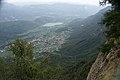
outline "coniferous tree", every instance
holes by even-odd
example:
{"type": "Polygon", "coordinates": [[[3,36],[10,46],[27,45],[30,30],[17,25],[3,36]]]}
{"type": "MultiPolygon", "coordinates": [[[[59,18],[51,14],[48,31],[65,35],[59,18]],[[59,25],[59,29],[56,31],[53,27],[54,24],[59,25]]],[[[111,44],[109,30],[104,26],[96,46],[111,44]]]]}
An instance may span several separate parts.
{"type": "Polygon", "coordinates": [[[34,56],[32,49],[32,44],[25,41],[26,40],[17,39],[15,42],[10,45],[10,49],[8,50],[12,51],[14,60],[13,61],[13,67],[11,68],[12,74],[10,79],[13,80],[37,80],[35,79],[37,74],[37,69],[34,67],[33,62],[33,54],[34,56]]]}
{"type": "Polygon", "coordinates": [[[103,50],[101,51],[105,53],[109,52],[109,51],[112,47],[116,47],[115,46],[120,44],[120,3],[119,5],[120,1],[120,0],[104,0],[99,3],[102,5],[109,3],[112,5],[112,9],[106,13],[104,19],[103,18],[102,23],[106,26],[107,30],[106,29],[105,33],[107,40],[106,44],[104,45],[103,46],[101,50],[103,50]]]}
{"type": "Polygon", "coordinates": [[[100,3],[102,5],[104,5],[108,3],[111,4],[114,9],[115,10],[116,10],[120,11],[120,0],[101,0],[100,3]]]}
{"type": "Polygon", "coordinates": [[[15,42],[10,45],[9,49],[13,54],[13,63],[12,67],[9,68],[9,73],[10,73],[8,77],[7,75],[7,80],[56,80],[58,78],[58,74],[60,70],[60,66],[56,66],[54,67],[50,66],[49,61],[49,56],[42,57],[42,58],[40,57],[39,59],[35,59],[34,56],[35,55],[32,49],[33,49],[32,44],[27,42],[27,41],[19,39],[18,38],[15,42]]]}

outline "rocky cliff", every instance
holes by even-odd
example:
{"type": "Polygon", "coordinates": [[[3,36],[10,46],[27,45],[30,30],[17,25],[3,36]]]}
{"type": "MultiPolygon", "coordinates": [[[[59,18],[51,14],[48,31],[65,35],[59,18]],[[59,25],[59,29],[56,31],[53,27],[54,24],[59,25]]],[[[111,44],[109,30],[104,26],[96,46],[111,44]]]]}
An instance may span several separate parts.
{"type": "Polygon", "coordinates": [[[118,47],[117,45],[114,49],[113,47],[108,54],[103,54],[105,53],[100,52],[95,62],[92,66],[87,78],[87,80],[120,80],[120,76],[119,78],[120,74],[120,44],[118,47]]]}

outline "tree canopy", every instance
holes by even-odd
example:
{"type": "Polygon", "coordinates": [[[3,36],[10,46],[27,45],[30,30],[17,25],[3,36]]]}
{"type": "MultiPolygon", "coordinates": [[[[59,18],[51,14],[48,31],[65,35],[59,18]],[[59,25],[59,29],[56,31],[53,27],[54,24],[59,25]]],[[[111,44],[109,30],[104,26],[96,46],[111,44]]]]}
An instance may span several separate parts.
{"type": "MultiPolygon", "coordinates": [[[[10,53],[12,53],[12,55],[8,63],[8,60],[2,59],[0,57],[0,79],[3,80],[56,80],[58,77],[59,72],[61,68],[59,65],[52,66],[50,63],[50,60],[49,55],[43,56],[44,57],[35,58],[35,54],[32,49],[33,49],[33,48],[32,44],[26,41],[27,40],[18,39],[14,41],[15,42],[10,43],[9,50],[10,53]],[[7,63],[4,63],[5,62],[7,63]]],[[[8,58],[9,57],[5,58],[8,59],[8,58]]]]}
{"type": "Polygon", "coordinates": [[[106,34],[107,41],[105,45],[104,44],[102,48],[102,52],[106,53],[104,52],[109,52],[109,51],[112,47],[116,47],[115,46],[120,44],[120,0],[104,0],[99,3],[102,5],[107,4],[108,3],[112,5],[112,9],[110,11],[106,12],[106,13],[103,20],[102,19],[102,24],[104,24],[106,26],[107,30],[105,32],[105,36],[106,34]]]}
{"type": "Polygon", "coordinates": [[[103,0],[99,2],[101,3],[99,4],[103,5],[107,4],[111,4],[114,9],[115,10],[116,10],[120,11],[120,0],[103,0]]]}

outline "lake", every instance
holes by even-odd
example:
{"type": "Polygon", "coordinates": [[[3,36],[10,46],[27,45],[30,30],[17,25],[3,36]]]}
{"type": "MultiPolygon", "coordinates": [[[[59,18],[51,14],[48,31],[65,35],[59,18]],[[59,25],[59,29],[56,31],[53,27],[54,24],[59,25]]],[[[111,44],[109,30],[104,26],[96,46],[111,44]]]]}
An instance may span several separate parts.
{"type": "Polygon", "coordinates": [[[44,25],[43,26],[49,27],[52,26],[56,26],[64,24],[61,22],[57,22],[55,23],[47,23],[44,25]]]}

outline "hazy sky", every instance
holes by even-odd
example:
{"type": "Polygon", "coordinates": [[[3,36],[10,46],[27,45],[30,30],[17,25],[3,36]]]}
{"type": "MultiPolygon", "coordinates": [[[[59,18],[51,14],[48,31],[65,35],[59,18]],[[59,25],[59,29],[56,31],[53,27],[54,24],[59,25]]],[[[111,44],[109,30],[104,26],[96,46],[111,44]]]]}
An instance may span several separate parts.
{"type": "Polygon", "coordinates": [[[84,4],[95,5],[99,5],[99,0],[4,0],[4,1],[16,4],[24,4],[22,5],[26,4],[39,3],[43,4],[44,3],[66,3],[79,4],[84,4]]]}

